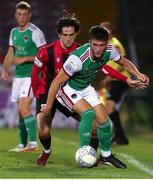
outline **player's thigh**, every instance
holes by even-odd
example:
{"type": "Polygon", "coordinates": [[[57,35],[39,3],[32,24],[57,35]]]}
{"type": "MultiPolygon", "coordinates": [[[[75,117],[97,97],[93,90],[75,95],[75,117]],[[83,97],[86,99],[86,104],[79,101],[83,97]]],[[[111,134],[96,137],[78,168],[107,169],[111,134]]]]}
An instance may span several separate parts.
{"type": "Polygon", "coordinates": [[[80,95],[93,107],[97,106],[97,105],[102,103],[100,101],[98,95],[94,88],[92,86],[88,86],[88,87],[83,90],[84,91],[78,92],[82,94],[80,95]]]}
{"type": "Polygon", "coordinates": [[[33,99],[34,97],[31,84],[31,77],[27,77],[25,78],[21,78],[21,84],[19,98],[27,98],[25,97],[33,99]]]}
{"type": "Polygon", "coordinates": [[[87,110],[88,109],[92,108],[90,104],[84,99],[83,99],[82,95],[80,91],[77,91],[72,88],[67,84],[66,85],[60,88],[58,92],[57,99],[60,103],[66,107],[71,111],[74,111],[80,114],[81,116],[82,112],[83,112],[87,110]]]}
{"type": "Polygon", "coordinates": [[[18,102],[20,91],[21,86],[21,82],[19,78],[13,78],[12,88],[11,99],[12,102],[18,102]]]}
{"type": "Polygon", "coordinates": [[[105,108],[102,104],[98,104],[97,106],[93,107],[93,108],[95,112],[95,119],[98,123],[102,124],[100,123],[105,123],[107,121],[108,115],[105,108]]]}
{"type": "Polygon", "coordinates": [[[19,98],[18,103],[18,109],[21,115],[26,114],[30,114],[31,113],[30,109],[32,101],[32,99],[28,97],[21,97],[23,98],[19,98]]]}
{"type": "Polygon", "coordinates": [[[106,108],[107,113],[110,114],[115,111],[116,104],[115,101],[111,100],[112,99],[107,99],[106,102],[105,106],[106,108]]]}
{"type": "Polygon", "coordinates": [[[86,100],[82,98],[83,99],[81,99],[77,102],[74,104],[73,109],[74,111],[81,115],[82,113],[89,109],[92,109],[92,107],[86,100]]]}

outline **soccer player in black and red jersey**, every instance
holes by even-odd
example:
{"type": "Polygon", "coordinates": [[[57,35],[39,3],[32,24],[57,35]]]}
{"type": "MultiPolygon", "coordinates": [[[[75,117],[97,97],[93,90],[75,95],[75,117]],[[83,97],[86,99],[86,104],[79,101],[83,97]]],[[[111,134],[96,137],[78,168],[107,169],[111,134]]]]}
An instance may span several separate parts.
{"type": "Polygon", "coordinates": [[[58,108],[65,116],[69,117],[72,113],[64,107],[60,105],[57,100],[54,104],[54,107],[51,113],[51,115],[47,116],[44,113],[40,112],[41,107],[45,104],[46,104],[47,97],[50,85],[52,81],[56,76],[62,67],[62,66],[67,58],[68,58],[69,54],[79,46],[76,42],[74,42],[78,33],[80,29],[80,22],[75,18],[74,14],[70,15],[69,13],[66,13],[65,16],[60,19],[59,20],[56,27],[59,38],[59,40],[47,45],[40,49],[36,57],[34,62],[34,66],[32,70],[32,77],[31,75],[32,82],[32,86],[34,94],[36,98],[36,114],[38,126],[39,136],[40,141],[43,146],[44,149],[42,154],[40,155],[36,161],[37,166],[38,165],[43,165],[46,163],[51,151],[50,146],[51,148],[51,137],[50,133],[51,127],[51,123],[52,119],[54,116],[56,108],[58,108]],[[39,77],[40,71],[42,74],[40,79],[39,77]]]}
{"type": "MultiPolygon", "coordinates": [[[[50,155],[51,151],[51,137],[50,133],[51,129],[52,119],[54,116],[56,108],[62,112],[66,117],[70,117],[70,116],[74,117],[79,120],[79,116],[75,113],[71,113],[67,108],[63,106],[57,101],[55,101],[54,106],[49,116],[40,111],[41,107],[46,104],[49,88],[51,83],[58,73],[71,52],[76,49],[79,45],[75,42],[74,42],[77,35],[80,29],[80,25],[79,21],[75,17],[75,16],[67,13],[64,17],[60,18],[56,26],[59,37],[59,40],[45,46],[40,49],[35,59],[34,64],[32,71],[32,86],[34,94],[36,98],[36,111],[38,127],[39,137],[40,141],[43,146],[43,151],[40,155],[36,161],[36,165],[45,165],[50,155]],[[41,78],[38,77],[41,71],[42,73],[41,78]]],[[[106,65],[103,69],[104,73],[123,81],[127,81],[127,78],[114,70],[110,67],[106,65]]]]}

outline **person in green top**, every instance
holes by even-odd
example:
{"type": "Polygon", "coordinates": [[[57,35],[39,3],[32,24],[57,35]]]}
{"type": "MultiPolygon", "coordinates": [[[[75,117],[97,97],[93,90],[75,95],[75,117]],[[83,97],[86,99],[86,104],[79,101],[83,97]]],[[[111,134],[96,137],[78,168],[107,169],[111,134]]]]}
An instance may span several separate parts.
{"type": "Polygon", "coordinates": [[[15,15],[18,25],[18,27],[13,28],[11,31],[9,41],[9,48],[4,60],[2,72],[1,76],[3,80],[8,80],[9,78],[8,70],[10,66],[14,64],[16,65],[15,69],[13,82],[12,89],[12,101],[17,102],[18,106],[19,122],[19,131],[20,141],[19,145],[15,148],[10,151],[32,151],[38,149],[36,138],[36,122],[35,118],[32,114],[30,108],[31,103],[34,96],[31,87],[31,72],[35,56],[37,53],[39,48],[46,44],[46,41],[44,35],[40,29],[36,26],[30,22],[31,14],[31,6],[27,2],[21,1],[16,6],[16,10],[15,15]],[[28,137],[29,139],[29,143],[27,143],[28,137]]]}
{"type": "Polygon", "coordinates": [[[110,146],[111,142],[112,133],[111,128],[111,121],[104,107],[101,103],[95,90],[90,84],[92,80],[95,76],[99,70],[101,70],[104,64],[106,64],[109,59],[111,59],[117,62],[124,67],[134,75],[136,76],[137,80],[133,80],[129,78],[127,80],[129,85],[142,89],[147,87],[149,83],[149,79],[146,75],[139,72],[133,63],[121,56],[118,52],[113,46],[108,44],[108,39],[109,35],[107,30],[99,26],[95,26],[90,29],[89,34],[89,43],[83,45],[71,53],[71,54],[64,64],[58,75],[52,82],[50,87],[46,105],[42,107],[41,111],[46,114],[50,114],[52,107],[55,98],[69,109],[74,111],[80,114],[81,118],[79,131],[80,135],[80,146],[90,145],[91,136],[93,119],[97,121],[99,125],[97,131],[98,136],[101,147],[101,153],[100,158],[104,164],[110,164],[117,168],[126,168],[126,165],[114,156],[111,152],[110,146]]]}

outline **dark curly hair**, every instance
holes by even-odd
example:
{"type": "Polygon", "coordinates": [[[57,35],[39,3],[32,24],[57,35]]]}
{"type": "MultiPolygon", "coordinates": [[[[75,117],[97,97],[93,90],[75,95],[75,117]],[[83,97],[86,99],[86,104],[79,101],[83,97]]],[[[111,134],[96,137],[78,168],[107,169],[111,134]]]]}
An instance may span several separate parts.
{"type": "Polygon", "coordinates": [[[70,14],[68,11],[64,10],[63,11],[63,15],[64,13],[63,17],[59,19],[56,25],[56,29],[58,34],[61,34],[62,32],[62,28],[65,27],[70,27],[70,26],[74,27],[75,31],[75,33],[78,33],[80,30],[80,21],[76,18],[76,14],[74,13],[70,14]]]}

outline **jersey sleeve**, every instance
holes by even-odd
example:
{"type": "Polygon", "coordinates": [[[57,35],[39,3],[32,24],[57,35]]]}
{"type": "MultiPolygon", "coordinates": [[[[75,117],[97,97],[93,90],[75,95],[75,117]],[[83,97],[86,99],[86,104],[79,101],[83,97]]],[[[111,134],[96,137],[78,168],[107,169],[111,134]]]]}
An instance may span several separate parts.
{"type": "Polygon", "coordinates": [[[104,73],[104,74],[116,79],[121,81],[126,82],[127,81],[127,77],[122,74],[114,69],[110,66],[106,64],[102,67],[101,71],[104,73]]]}
{"type": "Polygon", "coordinates": [[[43,48],[40,48],[34,60],[34,64],[39,68],[41,68],[45,65],[46,65],[48,61],[48,57],[47,52],[45,47],[41,47],[43,48]]]}
{"type": "Polygon", "coordinates": [[[79,72],[82,68],[82,61],[79,59],[81,58],[79,58],[75,55],[70,55],[69,57],[64,64],[63,67],[64,70],[68,76],[72,76],[74,73],[79,72]]]}
{"type": "Polygon", "coordinates": [[[13,46],[12,34],[12,30],[11,30],[9,38],[9,46],[13,46]]]}
{"type": "Polygon", "coordinates": [[[110,55],[110,59],[114,61],[119,61],[121,57],[121,56],[118,51],[113,45],[112,47],[111,54],[110,55]]]}
{"type": "Polygon", "coordinates": [[[36,44],[37,48],[41,48],[40,47],[45,45],[46,44],[46,40],[44,35],[43,32],[39,29],[38,29],[34,31],[32,35],[33,42],[36,44]]]}

